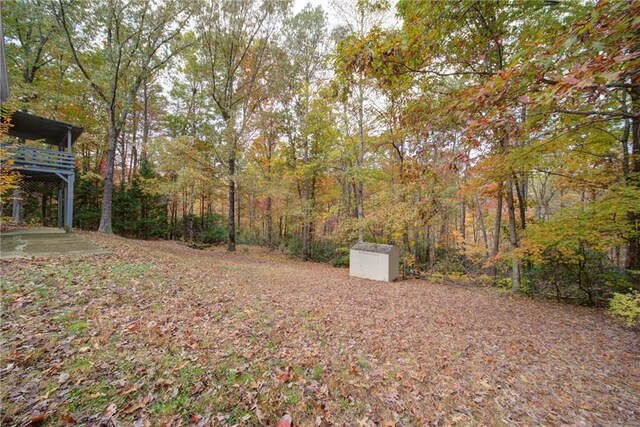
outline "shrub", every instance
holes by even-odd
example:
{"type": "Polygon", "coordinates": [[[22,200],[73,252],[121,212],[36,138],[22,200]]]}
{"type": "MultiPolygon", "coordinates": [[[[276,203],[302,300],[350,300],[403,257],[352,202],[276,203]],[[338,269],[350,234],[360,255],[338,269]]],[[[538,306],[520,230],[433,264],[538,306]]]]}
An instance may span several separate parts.
{"type": "Polygon", "coordinates": [[[223,243],[227,240],[228,234],[226,229],[218,224],[212,224],[207,228],[198,233],[196,240],[199,242],[207,244],[216,244],[223,243]]]}
{"type": "MultiPolygon", "coordinates": [[[[340,247],[338,243],[325,239],[319,239],[311,241],[309,248],[310,259],[317,262],[332,263],[335,267],[348,266],[349,260],[348,247],[345,254],[345,247],[340,247]]],[[[287,256],[302,257],[302,239],[297,236],[293,236],[280,243],[279,249],[287,256]]]]}
{"type": "Polygon", "coordinates": [[[228,232],[224,224],[225,217],[217,213],[213,213],[202,217],[194,216],[191,222],[187,220],[195,232],[194,239],[197,243],[212,244],[218,244],[226,242],[228,238],[228,232]]]}
{"type": "Polygon", "coordinates": [[[612,293],[624,290],[628,285],[628,276],[626,271],[615,266],[611,262],[606,253],[591,248],[585,244],[580,244],[570,256],[550,248],[541,253],[529,270],[525,273],[523,291],[533,296],[541,296],[554,298],[559,301],[569,301],[594,305],[600,305],[606,302],[612,293]]]}
{"type": "Polygon", "coordinates": [[[332,266],[341,268],[349,267],[350,257],[350,247],[339,247],[335,249],[336,255],[332,261],[332,266]]]}
{"type": "Polygon", "coordinates": [[[633,292],[625,294],[621,293],[614,293],[609,303],[609,310],[611,314],[624,320],[628,326],[636,326],[640,325],[640,292],[636,291],[631,291],[633,292]]]}

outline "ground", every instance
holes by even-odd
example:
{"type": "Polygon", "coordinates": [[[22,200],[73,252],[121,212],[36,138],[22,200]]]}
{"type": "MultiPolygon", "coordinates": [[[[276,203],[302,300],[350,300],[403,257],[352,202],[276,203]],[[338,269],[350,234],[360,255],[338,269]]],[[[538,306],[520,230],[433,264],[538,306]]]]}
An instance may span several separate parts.
{"type": "Polygon", "coordinates": [[[242,247],[233,255],[220,248],[199,251],[172,242],[147,242],[88,233],[83,236],[112,251],[106,255],[2,261],[1,389],[3,425],[191,425],[274,425],[283,414],[290,413],[296,425],[406,426],[411,425],[640,425],[640,342],[638,333],[624,328],[601,311],[513,297],[495,290],[408,280],[390,284],[350,278],[346,269],[291,260],[265,249],[242,247]]]}
{"type": "Polygon", "coordinates": [[[39,257],[61,255],[61,254],[72,255],[84,255],[103,254],[108,252],[75,233],[66,233],[64,229],[48,227],[22,228],[15,227],[8,230],[4,226],[0,235],[0,259],[7,258],[37,256],[39,257]]]}

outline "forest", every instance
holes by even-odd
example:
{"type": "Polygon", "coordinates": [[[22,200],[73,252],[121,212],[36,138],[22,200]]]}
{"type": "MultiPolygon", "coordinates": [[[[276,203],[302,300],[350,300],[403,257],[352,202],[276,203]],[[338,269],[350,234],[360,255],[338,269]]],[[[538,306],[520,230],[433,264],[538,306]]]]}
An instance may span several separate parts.
{"type": "MultiPolygon", "coordinates": [[[[640,310],[640,22],[640,2],[623,0],[575,1],[553,0],[505,1],[338,0],[322,6],[281,0],[77,0],[10,0],[1,6],[12,100],[5,108],[27,111],[82,126],[84,131],[76,146],[75,227],[136,238],[178,240],[200,248],[220,244],[235,252],[237,244],[260,245],[301,259],[348,265],[348,248],[358,240],[398,245],[404,277],[468,281],[530,296],[578,304],[601,305],[611,303],[632,319],[640,310]]],[[[55,189],[44,185],[24,188],[25,219],[27,223],[51,224],[56,214],[55,189]]],[[[9,199],[17,184],[3,181],[3,202],[9,199]]],[[[2,203],[3,216],[10,215],[11,203],[2,203]]]]}

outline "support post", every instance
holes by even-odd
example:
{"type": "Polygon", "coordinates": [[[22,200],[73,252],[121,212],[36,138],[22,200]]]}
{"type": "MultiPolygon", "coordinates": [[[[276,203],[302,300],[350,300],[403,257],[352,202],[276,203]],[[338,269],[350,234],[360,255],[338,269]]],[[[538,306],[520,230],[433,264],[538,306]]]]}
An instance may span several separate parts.
{"type": "MultiPolygon", "coordinates": [[[[75,173],[73,172],[67,176],[67,185],[65,193],[65,210],[64,214],[65,218],[65,228],[67,233],[71,233],[73,224],[73,205],[74,189],[75,173]]],[[[72,132],[70,127],[67,132],[67,150],[70,154],[72,151],[72,132]]]]}
{"type": "Polygon", "coordinates": [[[67,132],[67,152],[71,153],[72,151],[72,132],[70,127],[67,132]]]}
{"type": "Polygon", "coordinates": [[[58,186],[58,192],[57,199],[58,203],[57,212],[57,227],[59,228],[63,228],[63,224],[64,219],[63,215],[64,211],[64,198],[65,198],[63,185],[60,183],[58,186]]]}
{"type": "Polygon", "coordinates": [[[12,209],[12,221],[15,225],[19,225],[22,220],[22,194],[20,188],[14,190],[13,194],[12,209]]]}
{"type": "Polygon", "coordinates": [[[75,174],[71,173],[67,178],[67,187],[65,193],[65,210],[64,214],[65,218],[65,222],[64,226],[67,233],[72,233],[73,217],[73,202],[74,188],[75,174]]]}

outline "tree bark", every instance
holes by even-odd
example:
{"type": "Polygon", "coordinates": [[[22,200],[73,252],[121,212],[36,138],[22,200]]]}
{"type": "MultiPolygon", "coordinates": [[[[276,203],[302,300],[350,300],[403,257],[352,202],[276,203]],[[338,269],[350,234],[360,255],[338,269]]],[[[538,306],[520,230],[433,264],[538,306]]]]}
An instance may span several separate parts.
{"type": "Polygon", "coordinates": [[[242,195],[239,183],[236,183],[236,187],[235,191],[236,197],[236,215],[237,217],[235,225],[235,230],[237,236],[240,232],[241,224],[241,197],[242,195]]]}
{"type": "Polygon", "coordinates": [[[225,136],[228,152],[227,164],[229,177],[228,178],[228,251],[233,252],[236,250],[236,236],[235,213],[236,189],[235,178],[236,156],[236,151],[234,121],[232,115],[227,111],[223,111],[222,114],[225,121],[225,136]]]}
{"type": "MultiPolygon", "coordinates": [[[[630,90],[632,112],[634,116],[631,123],[631,152],[629,165],[630,167],[630,175],[627,181],[628,185],[640,187],[640,75],[636,75],[631,81],[636,85],[630,90]]],[[[631,229],[631,234],[628,239],[629,243],[626,261],[626,268],[635,272],[631,275],[633,284],[636,289],[640,291],[640,249],[640,212],[628,212],[627,216],[631,229]]]]}
{"type": "MultiPolygon", "coordinates": [[[[499,182],[496,198],[496,215],[494,229],[494,237],[491,255],[492,258],[497,256],[499,250],[500,240],[500,235],[502,212],[502,208],[503,198],[502,194],[503,188],[503,183],[499,182]]],[[[494,264],[490,269],[490,274],[495,277],[497,274],[497,268],[494,264]]]]}
{"type": "Polygon", "coordinates": [[[266,203],[266,212],[267,234],[267,240],[269,248],[273,248],[273,229],[272,206],[272,197],[268,195],[266,203]]]}
{"type": "MultiPolygon", "coordinates": [[[[309,248],[310,226],[310,179],[307,175],[305,178],[304,191],[304,206],[302,237],[302,256],[303,260],[308,260],[310,257],[309,248]]],[[[305,142],[305,165],[308,161],[308,148],[305,142]]]]}
{"type": "MultiPolygon", "coordinates": [[[[358,84],[358,147],[357,158],[358,174],[360,175],[362,171],[360,169],[362,168],[364,157],[364,78],[361,73],[358,84]]],[[[358,230],[358,239],[361,243],[364,239],[364,231],[362,222],[364,217],[364,189],[361,176],[360,176],[356,185],[357,208],[358,230]]]]}
{"type": "Polygon", "coordinates": [[[150,130],[149,107],[149,101],[150,95],[148,92],[148,80],[145,78],[143,86],[143,101],[144,99],[143,108],[143,133],[142,137],[141,158],[142,162],[145,162],[147,158],[147,150],[149,134],[150,130]]]}
{"type": "MultiPolygon", "coordinates": [[[[509,235],[511,247],[512,250],[516,249],[518,245],[515,208],[514,204],[513,183],[510,176],[507,176],[506,183],[506,190],[509,225],[509,235]]],[[[512,257],[512,293],[516,293],[519,289],[520,285],[520,266],[517,258],[514,254],[512,257]]]]}
{"type": "Polygon", "coordinates": [[[481,233],[483,241],[483,245],[485,249],[485,261],[489,256],[489,250],[488,239],[486,229],[484,223],[484,219],[482,211],[477,193],[474,193],[474,200],[476,205],[477,213],[478,220],[477,220],[481,233]]]}
{"type": "Polygon", "coordinates": [[[108,133],[108,143],[106,167],[102,205],[102,209],[101,218],[98,231],[104,233],[109,234],[113,234],[112,223],[112,208],[113,186],[113,178],[115,158],[115,149],[119,134],[119,130],[116,126],[113,119],[111,119],[109,124],[108,133]]]}
{"type": "MultiPolygon", "coordinates": [[[[306,170],[305,169],[304,196],[303,216],[302,239],[302,259],[306,261],[310,258],[310,247],[311,209],[311,178],[309,175],[308,164],[310,159],[309,144],[308,137],[304,131],[302,135],[303,151],[303,159],[306,170]]],[[[307,79],[305,88],[304,111],[302,115],[303,120],[307,118],[310,100],[309,95],[309,82],[307,79]]]]}
{"type": "Polygon", "coordinates": [[[229,208],[228,217],[228,251],[232,252],[236,250],[235,229],[235,182],[234,178],[235,170],[235,156],[231,154],[228,163],[229,178],[228,189],[228,204],[229,208]]]}
{"type": "Polygon", "coordinates": [[[464,200],[462,200],[459,205],[459,214],[460,218],[459,229],[459,233],[461,241],[461,249],[463,261],[465,257],[466,237],[466,208],[464,200]]]}
{"type": "Polygon", "coordinates": [[[526,226],[526,206],[527,202],[526,201],[525,184],[523,181],[521,184],[514,173],[514,180],[518,201],[519,212],[521,224],[520,225],[522,230],[524,230],[526,226]]]}

